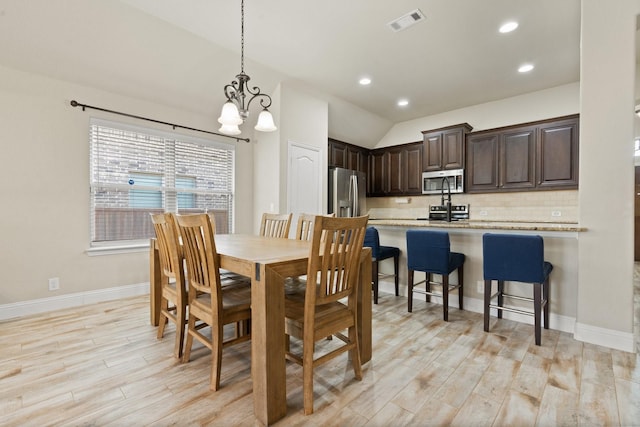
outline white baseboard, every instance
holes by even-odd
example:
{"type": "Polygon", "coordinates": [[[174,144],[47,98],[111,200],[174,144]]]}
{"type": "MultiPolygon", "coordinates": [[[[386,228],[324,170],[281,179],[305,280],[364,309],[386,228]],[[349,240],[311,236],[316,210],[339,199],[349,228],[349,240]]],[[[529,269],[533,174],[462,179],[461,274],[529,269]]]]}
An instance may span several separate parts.
{"type": "Polygon", "coordinates": [[[575,333],[574,336],[577,340],[590,343],[604,346],[619,350],[634,353],[634,337],[633,333],[628,333],[617,331],[580,323],[576,323],[575,333]]]}
{"type": "MultiPolygon", "coordinates": [[[[550,329],[571,333],[576,340],[628,352],[634,352],[634,337],[633,333],[627,333],[584,324],[578,323],[575,318],[554,313],[550,313],[549,316],[550,329]]],[[[484,303],[482,299],[464,297],[464,310],[480,313],[484,313],[484,303]]],[[[505,311],[502,318],[533,325],[534,319],[530,316],[505,311]]],[[[379,291],[393,295],[395,291],[393,282],[385,282],[379,281],[379,291]]],[[[457,295],[450,299],[449,304],[452,307],[458,307],[457,295]]],[[[400,286],[400,294],[406,297],[406,287],[400,286]]],[[[492,310],[491,316],[496,316],[496,310],[492,310]]],[[[436,302],[441,301],[441,298],[433,297],[436,302]]]]}
{"type": "Polygon", "coordinates": [[[147,294],[149,294],[149,282],[136,284],[91,291],[68,294],[8,304],[0,305],[0,320],[4,320],[56,310],[123,298],[147,294]]]}

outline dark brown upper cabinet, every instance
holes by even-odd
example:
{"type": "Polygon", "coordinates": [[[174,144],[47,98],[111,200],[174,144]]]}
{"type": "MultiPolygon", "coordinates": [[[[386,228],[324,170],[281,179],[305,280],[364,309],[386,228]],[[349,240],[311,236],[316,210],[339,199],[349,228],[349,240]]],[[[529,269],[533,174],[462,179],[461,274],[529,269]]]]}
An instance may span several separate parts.
{"type": "Polygon", "coordinates": [[[579,125],[578,118],[576,117],[544,124],[540,126],[539,133],[537,160],[536,164],[537,186],[541,188],[556,188],[561,187],[578,188],[578,167],[579,125]]]}
{"type": "Polygon", "coordinates": [[[468,192],[517,191],[555,189],[578,189],[578,140],[579,114],[558,118],[472,133],[467,136],[467,153],[466,186],[468,192]]]}
{"type": "Polygon", "coordinates": [[[421,193],[422,142],[418,141],[413,143],[372,150],[369,156],[369,177],[368,182],[370,183],[369,192],[369,196],[383,196],[416,195],[421,193]]]}
{"type": "Polygon", "coordinates": [[[501,139],[499,149],[499,187],[507,189],[527,189],[535,187],[534,164],[535,154],[536,130],[535,126],[508,131],[501,135],[501,139]]]}
{"type": "Polygon", "coordinates": [[[469,135],[467,139],[467,166],[465,171],[467,191],[496,191],[499,185],[498,178],[498,153],[500,133],[484,133],[473,135],[469,135]]]}
{"type": "Polygon", "coordinates": [[[417,195],[422,193],[422,168],[423,144],[419,142],[406,146],[404,153],[405,158],[404,162],[405,168],[404,167],[405,184],[403,188],[406,194],[417,195]]]}
{"type": "Polygon", "coordinates": [[[422,171],[434,171],[465,168],[465,140],[466,134],[472,130],[472,127],[466,123],[456,125],[427,131],[422,131],[423,135],[423,148],[422,171]]]}
{"type": "Polygon", "coordinates": [[[368,195],[375,196],[384,196],[388,191],[389,186],[388,183],[388,178],[389,172],[388,163],[389,154],[387,150],[383,149],[376,150],[372,150],[369,155],[368,189],[368,195]]]}
{"type": "Polygon", "coordinates": [[[330,138],[328,141],[328,162],[329,166],[339,167],[349,169],[361,171],[367,173],[368,169],[368,149],[357,146],[330,138]]]}

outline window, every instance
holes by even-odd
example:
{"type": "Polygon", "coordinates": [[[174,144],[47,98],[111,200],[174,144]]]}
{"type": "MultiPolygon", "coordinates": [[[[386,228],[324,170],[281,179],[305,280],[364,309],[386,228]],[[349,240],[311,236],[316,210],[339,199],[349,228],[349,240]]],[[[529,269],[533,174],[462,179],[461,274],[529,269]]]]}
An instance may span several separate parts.
{"type": "Polygon", "coordinates": [[[216,220],[216,233],[232,233],[235,149],[232,145],[91,118],[90,133],[91,245],[96,246],[115,243],[121,244],[139,240],[147,240],[155,235],[149,213],[171,212],[184,213],[211,213],[216,220]]]}

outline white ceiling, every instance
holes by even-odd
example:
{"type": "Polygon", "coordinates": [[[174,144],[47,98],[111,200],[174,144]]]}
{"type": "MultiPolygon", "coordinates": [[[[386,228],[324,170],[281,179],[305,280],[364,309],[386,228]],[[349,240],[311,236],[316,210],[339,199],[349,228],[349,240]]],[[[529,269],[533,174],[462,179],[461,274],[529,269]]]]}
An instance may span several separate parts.
{"type": "MultiPolygon", "coordinates": [[[[252,78],[251,82],[269,94],[281,80],[301,80],[323,92],[338,97],[393,123],[579,81],[580,0],[321,0],[245,0],[245,70],[252,78]],[[402,32],[392,33],[386,23],[418,8],[427,16],[425,20],[402,32]],[[517,20],[521,26],[511,34],[498,34],[498,27],[507,20],[517,20]],[[529,74],[518,74],[517,67],[526,61],[536,66],[529,74]],[[374,82],[366,88],[358,85],[357,80],[367,74],[374,82]],[[411,101],[408,107],[398,108],[395,102],[403,96],[411,101]]],[[[0,0],[0,64],[152,100],[204,113],[217,114],[223,99],[223,87],[239,72],[240,28],[240,0],[0,0]]]]}

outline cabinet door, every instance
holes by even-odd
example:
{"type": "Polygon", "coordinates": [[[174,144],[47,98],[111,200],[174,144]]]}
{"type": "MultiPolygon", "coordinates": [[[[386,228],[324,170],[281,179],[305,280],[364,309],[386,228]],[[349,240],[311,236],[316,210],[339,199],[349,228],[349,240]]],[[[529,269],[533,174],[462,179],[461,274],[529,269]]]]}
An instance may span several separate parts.
{"type": "Polygon", "coordinates": [[[442,169],[458,169],[463,168],[465,163],[464,146],[464,134],[463,129],[459,128],[446,131],[443,132],[442,137],[442,162],[441,160],[442,169]]]}
{"type": "Polygon", "coordinates": [[[349,146],[347,148],[347,168],[367,173],[367,152],[364,150],[355,147],[349,146]]]}
{"type": "Polygon", "coordinates": [[[424,171],[437,171],[442,170],[443,166],[442,159],[442,147],[443,149],[442,131],[437,133],[429,134],[424,134],[423,147],[423,162],[422,166],[424,171]]]}
{"type": "Polygon", "coordinates": [[[473,192],[494,191],[498,189],[498,151],[499,133],[491,133],[482,135],[472,136],[468,138],[467,144],[467,188],[469,192],[473,192]]]}
{"type": "Polygon", "coordinates": [[[499,186],[506,189],[525,189],[535,187],[534,167],[535,149],[535,143],[536,127],[529,127],[503,133],[499,149],[500,154],[499,163],[500,169],[499,182],[499,186]]]}
{"type": "Polygon", "coordinates": [[[540,127],[539,132],[536,167],[538,179],[538,187],[545,188],[578,188],[578,118],[546,124],[540,127]]]}
{"type": "Polygon", "coordinates": [[[404,190],[405,194],[411,194],[416,195],[422,193],[422,160],[423,144],[415,144],[406,148],[404,157],[405,161],[404,190]]]}
{"type": "Polygon", "coordinates": [[[388,154],[384,151],[380,150],[378,151],[372,151],[369,156],[369,175],[368,183],[370,195],[374,196],[375,195],[379,196],[384,194],[387,190],[386,179],[387,181],[387,166],[386,168],[388,154]]]}
{"type": "Polygon", "coordinates": [[[404,189],[403,180],[404,170],[403,166],[404,150],[403,148],[393,148],[388,150],[388,167],[389,171],[388,186],[388,193],[398,195],[403,193],[404,189]]]}
{"type": "Polygon", "coordinates": [[[329,140],[329,147],[328,160],[329,166],[332,166],[344,168],[348,167],[347,164],[347,149],[346,145],[333,140],[329,140]]]}

